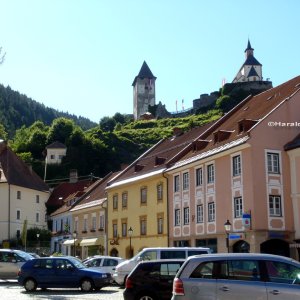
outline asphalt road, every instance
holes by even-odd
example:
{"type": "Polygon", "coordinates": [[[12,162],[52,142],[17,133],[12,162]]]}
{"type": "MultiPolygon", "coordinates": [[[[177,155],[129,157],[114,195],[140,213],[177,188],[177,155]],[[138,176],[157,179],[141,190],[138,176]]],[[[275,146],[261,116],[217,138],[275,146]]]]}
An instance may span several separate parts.
{"type": "Polygon", "coordinates": [[[23,287],[19,286],[16,280],[9,280],[5,281],[0,279],[0,299],[7,300],[19,300],[40,299],[47,300],[45,299],[62,300],[71,300],[75,299],[82,300],[94,299],[101,300],[123,300],[123,289],[117,286],[106,287],[96,292],[87,293],[83,293],[78,289],[49,289],[45,291],[38,289],[33,293],[27,293],[23,287]]]}

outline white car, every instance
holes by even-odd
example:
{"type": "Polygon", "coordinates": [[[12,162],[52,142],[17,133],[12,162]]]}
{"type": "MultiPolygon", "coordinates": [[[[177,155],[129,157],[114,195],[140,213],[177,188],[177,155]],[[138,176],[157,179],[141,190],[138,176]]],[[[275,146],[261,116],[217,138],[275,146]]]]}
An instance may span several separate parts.
{"type": "Polygon", "coordinates": [[[29,260],[33,259],[33,257],[27,253],[19,250],[4,249],[0,249],[0,279],[13,279],[17,278],[18,274],[17,276],[19,270],[24,263],[29,260]]]}
{"type": "Polygon", "coordinates": [[[116,266],[122,262],[124,261],[124,259],[119,257],[105,256],[96,255],[83,262],[86,266],[92,269],[107,273],[109,273],[113,274],[116,266]]]}

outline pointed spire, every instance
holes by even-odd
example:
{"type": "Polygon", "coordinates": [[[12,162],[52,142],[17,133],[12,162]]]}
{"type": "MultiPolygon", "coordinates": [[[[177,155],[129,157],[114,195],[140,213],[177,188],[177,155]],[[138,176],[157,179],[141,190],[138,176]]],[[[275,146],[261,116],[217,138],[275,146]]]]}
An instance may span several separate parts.
{"type": "Polygon", "coordinates": [[[144,79],[144,78],[153,79],[155,80],[156,78],[151,71],[149,67],[146,62],[147,61],[144,61],[140,70],[138,74],[135,78],[132,84],[132,86],[134,86],[136,82],[137,78],[144,79]]]}
{"type": "Polygon", "coordinates": [[[246,53],[248,50],[253,50],[251,51],[255,50],[251,47],[251,44],[249,39],[248,37],[248,41],[247,48],[245,50],[246,53]]]}

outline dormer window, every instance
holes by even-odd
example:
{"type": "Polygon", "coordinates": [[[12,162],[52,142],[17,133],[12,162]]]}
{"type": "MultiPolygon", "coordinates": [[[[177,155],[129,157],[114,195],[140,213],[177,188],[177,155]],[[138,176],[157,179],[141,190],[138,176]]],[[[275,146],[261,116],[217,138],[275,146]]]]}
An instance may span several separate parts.
{"type": "Polygon", "coordinates": [[[241,133],[246,132],[252,128],[258,121],[257,120],[247,119],[243,119],[238,122],[238,131],[239,135],[241,133]]]}
{"type": "Polygon", "coordinates": [[[161,157],[156,156],[155,159],[155,165],[158,166],[156,165],[161,165],[165,163],[166,159],[167,158],[161,157]]]}
{"type": "Polygon", "coordinates": [[[223,141],[229,138],[232,132],[233,133],[234,131],[218,130],[218,131],[213,133],[214,137],[214,143],[222,142],[223,141]]]}
{"type": "Polygon", "coordinates": [[[209,143],[209,141],[207,140],[197,140],[193,141],[193,151],[198,151],[204,149],[209,143]]]}
{"type": "Polygon", "coordinates": [[[137,172],[141,171],[144,167],[144,165],[138,164],[136,164],[134,168],[135,168],[135,172],[137,172]]]}

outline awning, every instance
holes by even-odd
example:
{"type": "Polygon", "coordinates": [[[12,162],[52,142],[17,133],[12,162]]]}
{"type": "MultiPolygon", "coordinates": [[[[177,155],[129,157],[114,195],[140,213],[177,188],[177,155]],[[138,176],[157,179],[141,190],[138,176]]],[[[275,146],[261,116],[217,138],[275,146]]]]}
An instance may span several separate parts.
{"type": "Polygon", "coordinates": [[[103,237],[100,237],[96,238],[90,238],[82,239],[81,243],[80,241],[80,246],[90,246],[104,244],[104,239],[103,237]]]}
{"type": "MultiPolygon", "coordinates": [[[[69,240],[65,240],[63,243],[63,245],[74,245],[74,239],[67,239],[69,240]]],[[[75,239],[75,242],[77,245],[76,241],[77,243],[78,239],[75,239]]]]}

